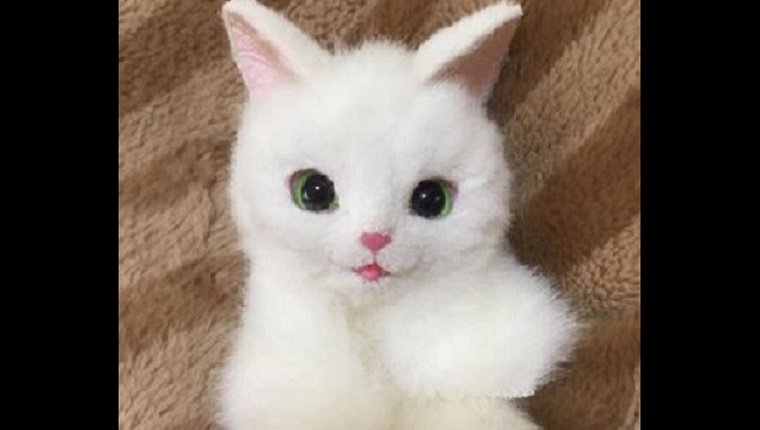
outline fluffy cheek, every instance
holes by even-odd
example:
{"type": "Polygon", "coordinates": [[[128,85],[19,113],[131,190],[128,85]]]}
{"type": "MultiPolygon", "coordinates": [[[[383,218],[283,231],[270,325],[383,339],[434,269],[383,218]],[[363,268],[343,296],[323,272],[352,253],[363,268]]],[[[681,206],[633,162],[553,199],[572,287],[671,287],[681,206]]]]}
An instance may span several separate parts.
{"type": "Polygon", "coordinates": [[[232,195],[242,209],[238,211],[240,216],[249,218],[238,222],[242,224],[249,223],[252,240],[258,246],[266,248],[276,245],[309,257],[313,260],[326,253],[325,246],[328,240],[326,234],[331,224],[331,214],[316,214],[299,209],[293,202],[287,184],[285,175],[279,175],[275,172],[260,169],[251,171],[236,178],[238,193],[232,195]]]}
{"type": "Polygon", "coordinates": [[[463,199],[448,218],[428,220],[418,217],[409,217],[396,235],[404,238],[399,245],[399,252],[393,256],[401,267],[411,264],[416,264],[420,272],[443,274],[473,267],[483,260],[484,254],[497,249],[502,242],[506,217],[506,209],[501,196],[482,196],[475,199],[463,199]]]}
{"type": "Polygon", "coordinates": [[[456,233],[464,229],[456,224],[445,220],[420,220],[411,221],[406,228],[399,232],[406,239],[399,248],[399,252],[390,257],[401,268],[408,270],[414,274],[444,274],[451,271],[456,271],[463,265],[467,265],[465,250],[471,248],[478,239],[471,236],[461,236],[456,233]]]}

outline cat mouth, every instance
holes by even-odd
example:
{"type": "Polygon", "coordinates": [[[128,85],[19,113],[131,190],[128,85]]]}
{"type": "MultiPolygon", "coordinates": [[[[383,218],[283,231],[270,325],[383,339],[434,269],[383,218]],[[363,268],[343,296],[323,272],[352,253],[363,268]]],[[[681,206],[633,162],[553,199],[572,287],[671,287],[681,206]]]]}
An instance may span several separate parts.
{"type": "Polygon", "coordinates": [[[353,271],[363,278],[366,281],[370,282],[374,282],[378,281],[382,277],[389,276],[390,272],[386,271],[383,267],[379,265],[375,262],[359,267],[353,269],[353,271]]]}

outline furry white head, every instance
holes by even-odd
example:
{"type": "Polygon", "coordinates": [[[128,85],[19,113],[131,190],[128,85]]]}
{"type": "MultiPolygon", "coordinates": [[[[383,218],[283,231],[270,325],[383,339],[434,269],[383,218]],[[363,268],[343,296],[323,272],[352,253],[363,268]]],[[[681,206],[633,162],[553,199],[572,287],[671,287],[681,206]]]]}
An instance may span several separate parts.
{"type": "Polygon", "coordinates": [[[223,7],[223,16],[237,64],[249,93],[233,154],[231,193],[234,216],[242,235],[244,252],[255,260],[268,259],[285,272],[301,272],[319,285],[344,292],[365,294],[419,280],[434,280],[458,272],[476,270],[500,250],[509,218],[508,197],[510,176],[503,152],[503,139],[494,123],[488,120],[484,106],[497,76],[522,9],[499,2],[436,32],[414,52],[389,42],[367,42],[358,49],[331,54],[283,17],[249,0],[233,0],[223,7]]]}

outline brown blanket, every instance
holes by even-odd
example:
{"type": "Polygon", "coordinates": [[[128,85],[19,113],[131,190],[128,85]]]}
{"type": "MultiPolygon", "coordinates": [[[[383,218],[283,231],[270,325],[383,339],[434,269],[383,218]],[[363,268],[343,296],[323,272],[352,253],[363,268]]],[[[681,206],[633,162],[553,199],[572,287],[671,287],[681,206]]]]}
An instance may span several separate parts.
{"type": "MultiPolygon", "coordinates": [[[[228,345],[230,329],[236,320],[244,269],[229,216],[225,192],[230,145],[236,124],[236,113],[245,91],[232,63],[219,12],[223,0],[120,0],[120,70],[119,355],[119,417],[121,429],[214,429],[215,372],[228,345]]],[[[525,15],[514,40],[510,61],[503,71],[490,104],[491,114],[517,142],[507,150],[516,174],[516,219],[508,238],[523,261],[538,266],[570,294],[589,325],[574,358],[555,380],[524,405],[546,429],[638,429],[640,179],[639,174],[639,3],[635,0],[523,0],[525,15]]],[[[370,36],[387,36],[415,46],[435,29],[494,0],[268,0],[268,4],[280,10],[327,47],[356,43],[370,36]]]]}

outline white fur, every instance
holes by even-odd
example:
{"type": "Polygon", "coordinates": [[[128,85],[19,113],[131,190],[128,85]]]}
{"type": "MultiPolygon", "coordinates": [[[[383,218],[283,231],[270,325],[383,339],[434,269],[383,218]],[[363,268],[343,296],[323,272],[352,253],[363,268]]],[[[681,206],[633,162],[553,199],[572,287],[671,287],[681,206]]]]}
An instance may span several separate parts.
{"type": "MultiPolygon", "coordinates": [[[[232,160],[230,196],[244,252],[252,265],[248,278],[241,325],[223,376],[220,421],[231,430],[258,429],[536,429],[530,421],[508,399],[527,395],[547,379],[556,362],[566,357],[576,325],[567,304],[550,289],[549,282],[517,263],[505,250],[504,234],[509,222],[509,173],[498,128],[487,118],[481,101],[455,81],[431,82],[423,58],[399,46],[375,41],[352,51],[308,59],[313,68],[291,65],[296,81],[278,85],[268,98],[249,98],[245,105],[232,160]],[[325,214],[301,210],[292,203],[287,182],[292,172],[314,167],[333,179],[340,208],[325,214]],[[409,213],[409,197],[418,181],[439,176],[455,183],[458,190],[451,215],[431,221],[409,213]],[[378,262],[393,274],[368,284],[350,269],[372,262],[372,254],[358,242],[362,231],[392,231],[393,241],[378,254],[378,262]]],[[[247,0],[231,0],[223,12],[243,17],[283,53],[297,52],[304,35],[280,17],[247,0]]],[[[468,39],[473,44],[494,29],[494,21],[476,15],[465,22],[468,31],[453,31],[438,40],[462,49],[451,53],[452,59],[472,50],[464,48],[468,39]],[[472,29],[480,21],[483,33],[472,29]]],[[[429,56],[439,68],[445,65],[445,47],[428,45],[429,56]]]]}

